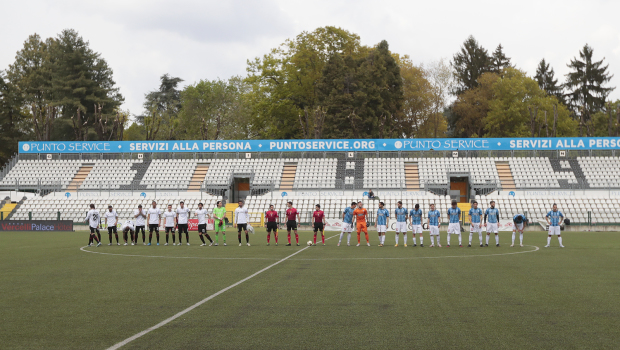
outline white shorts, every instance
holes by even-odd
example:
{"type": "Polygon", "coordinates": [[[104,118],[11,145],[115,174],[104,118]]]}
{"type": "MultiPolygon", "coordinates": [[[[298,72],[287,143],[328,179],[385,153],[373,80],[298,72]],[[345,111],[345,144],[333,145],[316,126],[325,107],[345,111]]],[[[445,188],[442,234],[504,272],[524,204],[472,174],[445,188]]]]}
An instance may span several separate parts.
{"type": "Polygon", "coordinates": [[[551,235],[561,235],[561,233],[560,226],[549,226],[549,229],[548,234],[551,235]]]}
{"type": "Polygon", "coordinates": [[[342,232],[348,232],[348,233],[352,232],[352,224],[344,222],[342,224],[342,232]]]}
{"type": "Polygon", "coordinates": [[[487,233],[498,233],[498,223],[487,223],[487,230],[486,228],[487,233]]]}
{"type": "Polygon", "coordinates": [[[481,233],[482,229],[482,228],[480,223],[471,223],[470,228],[470,232],[476,232],[481,233]]]}
{"type": "Polygon", "coordinates": [[[460,223],[449,223],[448,230],[448,234],[459,234],[461,233],[460,228],[460,223]]]}
{"type": "Polygon", "coordinates": [[[407,222],[396,222],[396,223],[395,231],[398,233],[406,233],[407,231],[407,222]]]}
{"type": "Polygon", "coordinates": [[[412,231],[415,235],[415,233],[419,233],[419,234],[423,233],[422,225],[413,225],[412,227],[412,231]]]}
{"type": "Polygon", "coordinates": [[[516,224],[515,224],[514,228],[517,230],[522,230],[524,225],[523,223],[518,223],[516,224]]]}
{"type": "Polygon", "coordinates": [[[430,234],[431,235],[439,235],[439,227],[437,226],[429,226],[430,234]]]}
{"type": "Polygon", "coordinates": [[[377,231],[380,233],[385,233],[387,229],[386,225],[377,225],[377,231]]]}

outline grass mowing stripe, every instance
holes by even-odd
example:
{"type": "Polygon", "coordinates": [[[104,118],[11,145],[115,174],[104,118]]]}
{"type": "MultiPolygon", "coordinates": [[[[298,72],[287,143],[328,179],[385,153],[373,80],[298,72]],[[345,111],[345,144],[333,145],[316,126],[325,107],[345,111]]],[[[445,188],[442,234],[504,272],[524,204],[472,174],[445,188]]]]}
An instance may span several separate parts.
{"type": "Polygon", "coordinates": [[[402,260],[425,259],[431,259],[454,258],[463,258],[480,257],[499,256],[519,254],[535,252],[540,250],[539,246],[523,245],[526,247],[533,247],[536,249],[526,251],[503,253],[492,254],[472,255],[448,256],[437,256],[415,257],[399,257],[391,258],[387,257],[369,258],[322,258],[318,259],[304,258],[290,259],[297,261],[336,260],[402,260]]]}
{"type": "MultiPolygon", "coordinates": [[[[108,348],[108,350],[114,350],[118,349],[132,341],[141,337],[165,325],[196,308],[210,300],[227,291],[241,284],[262,273],[298,254],[309,248],[311,246],[308,246],[282,259],[235,283],[213,294],[206,298],[157,324],[122,341],[108,348]]],[[[338,236],[336,235],[325,239],[325,240],[338,236]]]]}
{"type": "Polygon", "coordinates": [[[176,256],[155,256],[135,254],[129,254],[109,253],[85,250],[86,246],[80,248],[81,251],[90,253],[106,255],[122,256],[129,257],[134,257],[157,258],[161,258],[184,259],[195,259],[218,260],[276,260],[278,259],[264,258],[228,258],[206,257],[198,257],[176,256]]]}

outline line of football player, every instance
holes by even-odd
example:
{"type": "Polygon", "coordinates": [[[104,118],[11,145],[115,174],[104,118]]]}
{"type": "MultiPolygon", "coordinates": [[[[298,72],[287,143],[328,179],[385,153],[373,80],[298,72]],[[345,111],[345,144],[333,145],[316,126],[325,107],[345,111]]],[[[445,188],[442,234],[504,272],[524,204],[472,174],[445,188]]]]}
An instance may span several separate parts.
{"type": "MultiPolygon", "coordinates": [[[[133,220],[129,219],[120,226],[125,245],[137,245],[140,231],[144,245],[151,245],[154,232],[156,237],[156,245],[160,244],[159,227],[163,221],[167,246],[172,235],[172,245],[177,245],[175,235],[178,229],[178,245],[182,245],[182,237],[185,232],[186,244],[189,245],[188,221],[191,213],[182,200],[174,212],[170,204],[164,211],[157,207],[157,202],[153,201],[150,209],[144,210],[140,204],[134,211],[133,220]],[[148,222],[149,242],[146,244],[146,232],[148,222]]],[[[498,232],[500,214],[493,200],[484,212],[478,206],[477,201],[473,201],[469,213],[470,231],[468,248],[472,245],[473,234],[478,233],[480,247],[488,247],[490,236],[494,232],[496,246],[500,247],[498,232]],[[483,245],[482,228],[486,227],[486,241],[483,245]]],[[[205,238],[209,241],[209,246],[218,246],[220,233],[226,246],[226,210],[219,200],[211,215],[201,202],[193,214],[198,220],[198,232],[203,246],[207,246],[205,238]],[[207,231],[207,223],[210,218],[214,218],[215,243],[207,231]]],[[[413,247],[417,246],[417,237],[420,242],[420,247],[424,247],[423,227],[424,215],[418,203],[410,212],[399,200],[393,214],[396,218],[395,229],[395,247],[399,246],[399,235],[403,235],[403,245],[407,248],[407,234],[409,225],[411,225],[413,247]]],[[[354,226],[357,232],[357,246],[361,246],[361,232],[365,234],[366,244],[370,246],[368,231],[368,212],[361,201],[353,202],[342,211],[342,228],[337,246],[341,245],[344,234],[347,233],[347,245],[349,245],[354,226]]],[[[248,230],[254,230],[249,224],[249,212],[243,201],[239,201],[234,213],[233,225],[237,230],[239,246],[242,245],[242,230],[245,234],[246,245],[250,247],[248,230]]],[[[451,235],[458,235],[458,246],[462,248],[461,227],[461,210],[453,200],[447,212],[448,226],[446,241],[449,248],[451,243],[451,235]]],[[[547,213],[546,220],[549,226],[547,243],[545,247],[549,247],[552,235],[557,235],[560,247],[563,247],[560,226],[565,218],[554,203],[553,209],[547,213]]],[[[295,233],[295,245],[299,246],[298,224],[300,220],[300,214],[289,200],[285,214],[288,240],[287,246],[291,246],[291,232],[295,233]]],[[[441,214],[432,203],[426,216],[426,223],[430,232],[431,247],[435,247],[435,238],[441,248],[439,228],[441,221],[441,214]]],[[[89,246],[96,241],[98,246],[102,245],[100,232],[101,222],[98,211],[92,203],[85,220],[90,226],[89,246]]],[[[379,202],[375,223],[379,238],[379,247],[385,246],[385,235],[391,217],[383,202],[379,202]]],[[[275,245],[278,245],[278,232],[280,225],[279,213],[270,205],[269,210],[265,212],[265,227],[267,231],[267,245],[271,244],[271,233],[274,233],[275,245]]],[[[318,203],[312,215],[311,223],[314,231],[314,240],[308,244],[316,245],[317,234],[320,233],[323,245],[325,245],[324,231],[326,224],[325,215],[318,203]]],[[[112,245],[112,234],[116,235],[116,244],[120,246],[117,229],[118,215],[111,205],[103,215],[108,231],[110,245],[112,245]]],[[[520,246],[523,246],[523,232],[528,220],[524,214],[518,214],[513,217],[513,230],[511,247],[514,246],[516,231],[520,236],[520,246]]]]}

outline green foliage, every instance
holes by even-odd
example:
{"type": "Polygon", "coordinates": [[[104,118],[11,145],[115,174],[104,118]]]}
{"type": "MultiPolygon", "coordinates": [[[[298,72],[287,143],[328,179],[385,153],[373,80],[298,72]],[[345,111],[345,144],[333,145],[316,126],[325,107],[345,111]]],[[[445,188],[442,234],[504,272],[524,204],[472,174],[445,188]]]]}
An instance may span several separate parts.
{"type": "Polygon", "coordinates": [[[484,133],[485,124],[484,121],[490,108],[490,102],[493,98],[493,85],[500,77],[494,73],[483,73],[478,81],[478,86],[468,90],[459,95],[452,108],[453,118],[450,118],[453,137],[481,137],[484,133]]]}
{"type": "Polygon", "coordinates": [[[554,71],[546,61],[544,57],[540,62],[537,68],[535,77],[534,78],[537,82],[540,88],[545,91],[548,95],[556,97],[560,102],[565,103],[563,94],[562,87],[558,85],[558,81],[555,77],[554,71]]]}
{"type": "Polygon", "coordinates": [[[356,138],[375,137],[401,137],[406,124],[402,114],[403,94],[403,83],[400,73],[400,67],[392,56],[386,41],[382,41],[376,48],[369,50],[367,55],[356,59],[352,55],[333,54],[323,72],[323,76],[318,87],[320,104],[325,110],[325,121],[330,127],[325,130],[322,136],[328,138],[352,137],[356,138]]]}
{"type": "Polygon", "coordinates": [[[458,53],[454,55],[451,64],[454,70],[454,74],[456,79],[456,84],[453,93],[459,95],[470,89],[477,87],[479,77],[484,73],[490,71],[491,59],[488,54],[487,50],[480,45],[473,36],[469,36],[466,40],[458,53]]]}
{"type": "Polygon", "coordinates": [[[19,106],[14,107],[24,111],[29,110],[31,120],[30,128],[37,140],[72,140],[109,139],[113,130],[119,130],[111,124],[107,125],[104,121],[106,117],[113,116],[123,100],[113,79],[111,70],[104,59],[90,48],[88,42],[83,40],[76,31],[68,29],[63,31],[55,38],[49,38],[44,41],[36,34],[32,35],[26,40],[22,49],[17,52],[15,62],[9,66],[7,78],[19,94],[19,106]]]}
{"type": "Polygon", "coordinates": [[[17,142],[26,138],[29,134],[28,119],[28,115],[20,108],[23,104],[22,96],[17,89],[6,77],[4,72],[0,70],[0,143],[3,147],[0,147],[0,164],[4,164],[13,154],[17,152],[17,142]]]}
{"type": "Polygon", "coordinates": [[[272,49],[270,53],[248,62],[248,76],[246,80],[251,87],[251,92],[249,98],[252,108],[252,128],[259,138],[299,138],[302,132],[300,118],[304,111],[316,109],[318,100],[318,84],[322,76],[323,70],[329,59],[335,54],[349,55],[356,58],[365,49],[360,46],[359,36],[342,29],[328,26],[319,28],[312,32],[303,32],[294,39],[289,39],[278,48],[272,49]]]}
{"type": "Polygon", "coordinates": [[[507,57],[503,51],[503,47],[500,43],[493,53],[490,59],[490,68],[489,66],[490,71],[500,75],[502,75],[503,71],[508,68],[512,68],[511,59],[507,57]]]}
{"type": "Polygon", "coordinates": [[[575,58],[571,60],[568,66],[571,70],[567,75],[567,80],[565,85],[568,92],[568,101],[573,113],[579,117],[579,136],[583,135],[583,130],[585,127],[587,136],[592,136],[588,123],[593,114],[602,110],[605,106],[607,96],[616,88],[606,86],[613,76],[608,71],[608,65],[603,65],[604,59],[597,61],[593,61],[593,50],[587,43],[579,53],[580,59],[575,58]]]}
{"type": "Polygon", "coordinates": [[[184,139],[201,139],[205,140],[232,139],[243,139],[252,138],[252,126],[250,122],[250,110],[247,98],[249,86],[239,77],[234,77],[226,81],[218,79],[212,81],[204,80],[186,87],[181,93],[180,132],[180,136],[184,139]]]}
{"type": "Polygon", "coordinates": [[[123,140],[127,141],[136,140],[145,140],[146,132],[144,125],[141,125],[135,122],[125,129],[124,133],[123,140]]]}
{"type": "Polygon", "coordinates": [[[570,116],[568,109],[553,96],[547,95],[545,91],[540,89],[536,81],[526,76],[524,72],[513,68],[509,68],[504,71],[504,77],[495,81],[491,87],[492,98],[488,103],[488,113],[483,119],[484,123],[485,137],[540,137],[551,136],[553,124],[554,106],[556,106],[558,115],[557,124],[557,136],[575,136],[577,123],[570,116]],[[536,116],[533,121],[530,109],[536,116]]]}
{"type": "Polygon", "coordinates": [[[182,108],[180,92],[178,86],[183,80],[177,77],[172,77],[167,74],[160,76],[160,85],[158,89],[150,92],[145,95],[145,103],[144,101],[145,114],[137,117],[138,122],[142,123],[146,128],[146,140],[155,140],[159,139],[170,140],[178,139],[178,130],[180,122],[179,118],[179,114],[182,108]]]}

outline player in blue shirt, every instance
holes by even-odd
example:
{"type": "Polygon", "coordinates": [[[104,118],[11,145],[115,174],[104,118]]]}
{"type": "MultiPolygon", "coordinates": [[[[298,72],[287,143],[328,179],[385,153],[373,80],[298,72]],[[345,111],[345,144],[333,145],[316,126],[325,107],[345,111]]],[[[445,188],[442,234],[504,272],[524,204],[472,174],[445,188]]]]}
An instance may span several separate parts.
{"type": "Polygon", "coordinates": [[[515,246],[514,245],[516,231],[519,231],[520,235],[520,246],[523,247],[523,235],[524,227],[528,225],[527,224],[528,220],[524,214],[516,214],[513,218],[513,223],[512,242],[511,247],[515,246]]]}
{"type": "Polygon", "coordinates": [[[412,236],[414,248],[416,245],[416,233],[419,234],[420,242],[420,246],[423,247],[423,238],[422,223],[422,219],[423,213],[421,209],[419,209],[419,204],[415,204],[415,209],[411,210],[409,214],[409,217],[411,221],[412,227],[412,236]]]}
{"type": "Polygon", "coordinates": [[[342,216],[343,220],[342,225],[342,229],[337,246],[340,246],[342,238],[344,233],[347,232],[347,246],[350,246],[350,240],[353,224],[353,212],[357,206],[357,202],[352,202],[350,207],[344,208],[342,216]]]}
{"type": "Polygon", "coordinates": [[[377,211],[377,219],[375,223],[379,237],[379,246],[383,248],[385,240],[385,235],[389,221],[389,211],[384,208],[384,202],[379,202],[379,208],[377,211]]]}
{"type": "Polygon", "coordinates": [[[557,235],[560,247],[564,248],[562,242],[560,226],[564,220],[564,215],[558,210],[557,206],[554,202],[552,211],[549,211],[546,216],[546,220],[549,226],[547,245],[544,247],[549,247],[550,245],[552,235],[557,235]]]}
{"type": "Polygon", "coordinates": [[[427,215],[427,224],[429,228],[430,233],[431,245],[430,247],[434,247],[435,236],[437,236],[437,243],[438,247],[441,247],[440,240],[439,231],[439,227],[441,220],[441,215],[439,211],[435,209],[435,204],[430,204],[430,210],[427,215]]]}
{"type": "Polygon", "coordinates": [[[396,231],[395,236],[395,247],[398,247],[399,237],[399,233],[403,234],[404,247],[407,247],[407,238],[406,240],[408,212],[407,209],[402,206],[402,200],[397,202],[398,207],[395,210],[396,221],[397,219],[395,230],[396,231]]]}
{"type": "Polygon", "coordinates": [[[462,247],[462,239],[460,225],[461,210],[458,208],[456,200],[451,201],[451,208],[448,209],[447,213],[449,220],[449,224],[447,234],[447,247],[450,247],[450,242],[451,234],[457,234],[459,242],[459,247],[462,247]]]}
{"type": "Polygon", "coordinates": [[[470,228],[469,242],[468,247],[471,247],[472,242],[472,238],[473,232],[477,232],[479,236],[480,247],[484,247],[483,246],[481,218],[483,214],[482,209],[478,208],[478,204],[477,200],[472,202],[473,207],[469,210],[470,228]]]}
{"type": "Polygon", "coordinates": [[[495,208],[495,201],[490,201],[490,207],[485,211],[484,220],[484,225],[487,229],[486,228],[487,233],[485,246],[488,247],[489,239],[491,232],[495,233],[496,246],[499,247],[498,225],[499,223],[499,210],[495,208]],[[487,217],[488,219],[488,226],[487,223],[487,217]]]}

